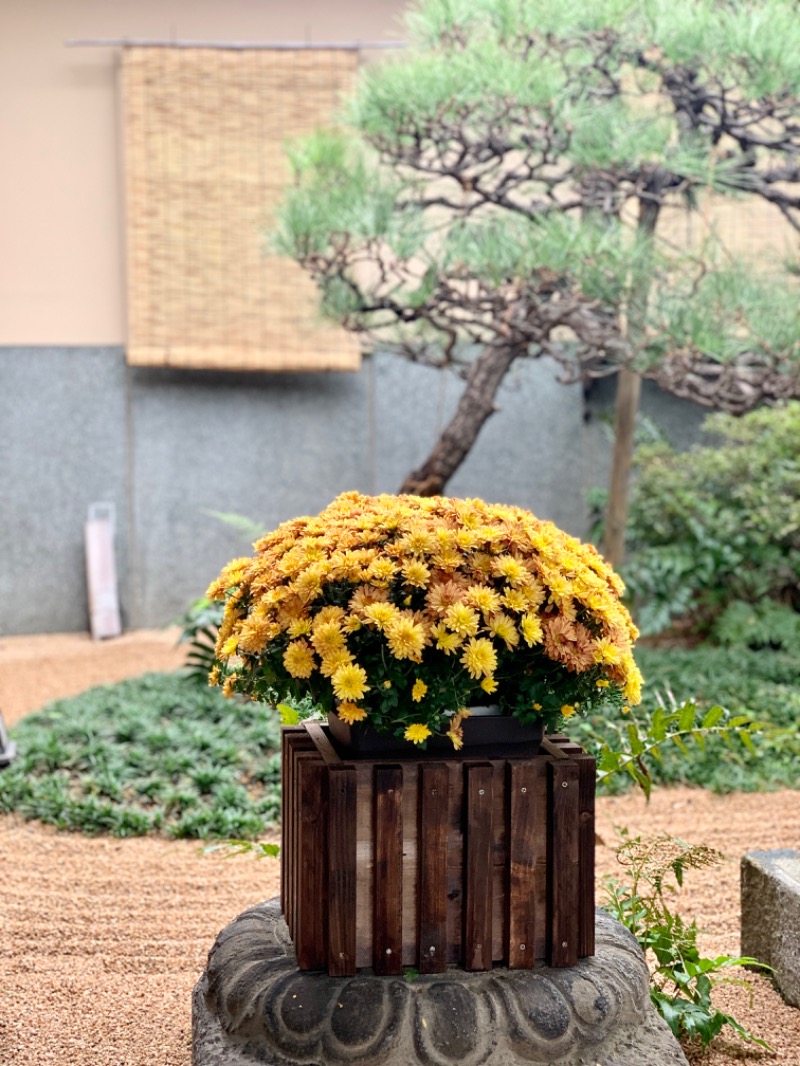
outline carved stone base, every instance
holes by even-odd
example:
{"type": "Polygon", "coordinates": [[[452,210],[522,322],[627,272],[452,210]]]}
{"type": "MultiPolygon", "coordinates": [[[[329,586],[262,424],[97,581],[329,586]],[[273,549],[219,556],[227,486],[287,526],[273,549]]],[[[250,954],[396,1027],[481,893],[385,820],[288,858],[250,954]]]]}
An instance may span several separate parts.
{"type": "Polygon", "coordinates": [[[497,970],[474,974],[453,968],[444,974],[406,980],[360,971],[355,977],[337,978],[321,973],[299,971],[277,898],[247,910],[220,933],[193,996],[193,1066],[351,1066],[482,1066],[686,1066],[686,1060],[672,1034],[650,1005],[647,968],[637,943],[625,929],[602,911],[597,911],[597,953],[569,969],[497,970]]]}

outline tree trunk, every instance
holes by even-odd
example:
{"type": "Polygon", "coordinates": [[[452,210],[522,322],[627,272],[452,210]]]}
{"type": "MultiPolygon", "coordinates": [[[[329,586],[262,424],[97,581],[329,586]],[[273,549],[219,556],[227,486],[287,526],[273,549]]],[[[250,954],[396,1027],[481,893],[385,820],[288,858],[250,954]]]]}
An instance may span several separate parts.
{"type": "Polygon", "coordinates": [[[625,533],[627,520],[630,474],[634,443],[634,433],[641,388],[641,376],[632,370],[621,369],[618,374],[615,408],[614,444],[604,540],[604,554],[607,561],[614,569],[624,561],[625,533]]]}
{"type": "Polygon", "coordinates": [[[448,481],[468,454],[476,440],[484,423],[495,410],[494,400],[500,385],[515,359],[527,351],[524,347],[494,343],[484,348],[470,368],[464,389],[453,417],[440,435],[428,457],[421,466],[407,475],[399,492],[423,496],[442,495],[448,481]]]}
{"type": "MultiPolygon", "coordinates": [[[[641,388],[641,376],[634,371],[624,369],[619,371],[615,407],[615,434],[603,550],[607,562],[615,569],[624,562],[630,476],[634,446],[634,435],[641,388]]],[[[639,276],[632,281],[628,330],[628,337],[634,350],[638,348],[644,335],[647,305],[652,277],[646,261],[639,276]]],[[[637,229],[639,237],[649,242],[653,240],[660,210],[659,199],[655,197],[651,200],[641,200],[637,229]]]]}

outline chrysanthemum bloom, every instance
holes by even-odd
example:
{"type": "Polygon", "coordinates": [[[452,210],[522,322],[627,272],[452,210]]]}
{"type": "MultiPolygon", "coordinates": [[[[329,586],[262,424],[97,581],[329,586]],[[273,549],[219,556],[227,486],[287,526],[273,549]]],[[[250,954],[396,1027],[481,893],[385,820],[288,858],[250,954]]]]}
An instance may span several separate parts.
{"type": "Polygon", "coordinates": [[[322,675],[326,677],[331,677],[341,667],[354,661],[353,656],[346,647],[342,647],[326,656],[322,657],[319,668],[322,675]]]}
{"type": "Polygon", "coordinates": [[[293,677],[302,679],[310,677],[315,667],[315,660],[311,646],[304,640],[298,640],[289,644],[283,656],[283,663],[287,670],[293,677]]]}
{"type": "Polygon", "coordinates": [[[399,733],[412,726],[427,732],[446,731],[457,746],[462,732],[452,717],[452,707],[479,703],[491,696],[507,714],[538,715],[554,726],[566,707],[583,712],[640,700],[641,677],[630,651],[638,633],[620,599],[624,587],[595,550],[519,508],[473,500],[395,496],[368,497],[345,492],[318,516],[293,519],[258,541],[254,558],[233,560],[210,587],[209,596],[226,601],[211,679],[228,693],[243,692],[262,699],[271,688],[279,698],[306,693],[327,712],[363,716],[380,731],[399,733]],[[414,721],[424,699],[425,722],[414,721]]]}
{"type": "Polygon", "coordinates": [[[405,729],[404,735],[405,739],[416,744],[421,744],[431,736],[431,731],[425,724],[419,723],[413,723],[405,729]]]}
{"type": "Polygon", "coordinates": [[[462,603],[455,603],[445,611],[444,620],[449,629],[462,636],[474,636],[478,631],[480,624],[480,618],[476,611],[462,603]]]}
{"type": "Polygon", "coordinates": [[[426,641],[426,633],[423,627],[406,614],[402,614],[391,621],[386,628],[386,635],[390,651],[396,659],[409,659],[413,661],[420,661],[426,641]]]}
{"type": "Polygon", "coordinates": [[[367,675],[363,668],[355,664],[346,664],[339,667],[333,674],[331,680],[335,695],[341,700],[349,702],[361,700],[371,687],[367,684],[367,675]]]}
{"type": "Polygon", "coordinates": [[[411,696],[412,700],[419,703],[424,697],[429,689],[427,685],[422,679],[417,679],[414,684],[412,689],[411,696]]]}
{"type": "Polygon", "coordinates": [[[443,622],[435,625],[431,629],[431,635],[435,640],[437,649],[443,651],[446,655],[450,655],[458,649],[463,642],[464,638],[458,634],[450,632],[443,622]]]}
{"type": "Polygon", "coordinates": [[[472,678],[477,679],[493,674],[497,666],[497,655],[490,640],[483,638],[469,640],[461,656],[461,661],[472,678]]]}
{"type": "Polygon", "coordinates": [[[352,724],[356,722],[364,720],[367,716],[367,712],[365,708],[350,702],[339,703],[337,709],[337,713],[339,718],[348,724],[352,724]]]}

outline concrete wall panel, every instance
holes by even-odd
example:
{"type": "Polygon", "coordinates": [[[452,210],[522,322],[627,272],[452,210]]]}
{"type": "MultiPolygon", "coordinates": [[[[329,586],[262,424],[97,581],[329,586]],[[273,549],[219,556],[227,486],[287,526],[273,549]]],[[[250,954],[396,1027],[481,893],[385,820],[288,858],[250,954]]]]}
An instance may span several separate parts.
{"type": "Polygon", "coordinates": [[[124,360],[120,349],[36,349],[0,349],[0,634],[82,630],[88,627],[83,529],[89,503],[111,501],[117,512],[117,556],[124,601],[128,526],[125,379],[124,360]]]}

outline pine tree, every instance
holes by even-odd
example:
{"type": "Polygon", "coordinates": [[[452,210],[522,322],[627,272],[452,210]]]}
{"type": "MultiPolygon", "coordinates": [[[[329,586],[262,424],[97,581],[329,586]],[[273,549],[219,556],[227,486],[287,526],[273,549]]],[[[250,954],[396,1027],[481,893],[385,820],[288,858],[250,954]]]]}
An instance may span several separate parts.
{"type": "Polygon", "coordinates": [[[736,413],[800,393],[800,305],[792,264],[769,262],[758,270],[730,261],[712,240],[693,250],[681,249],[662,236],[663,219],[706,198],[767,201],[800,233],[800,21],[795,0],[420,0],[406,16],[410,47],[396,59],[366,67],[341,129],[319,133],[291,148],[294,183],[279,214],[278,247],[299,261],[319,283],[325,312],[373,344],[435,367],[455,367],[466,381],[456,411],[424,463],[407,477],[400,491],[439,494],[475,442],[509,367],[519,358],[548,356],[557,361],[565,382],[618,373],[617,439],[605,554],[621,562],[632,430],[642,376],[679,396],[736,413]]]}

